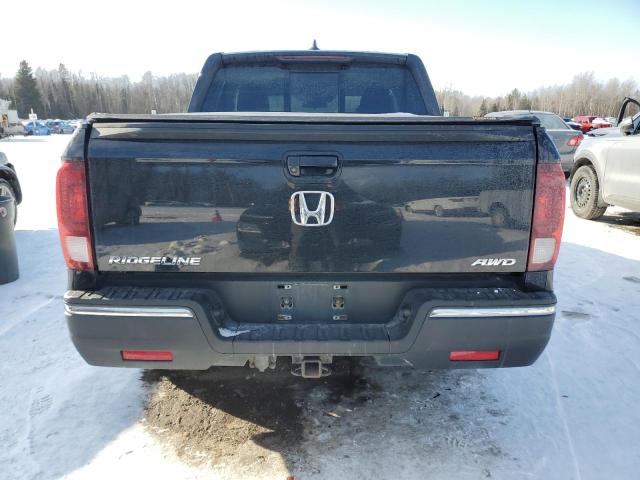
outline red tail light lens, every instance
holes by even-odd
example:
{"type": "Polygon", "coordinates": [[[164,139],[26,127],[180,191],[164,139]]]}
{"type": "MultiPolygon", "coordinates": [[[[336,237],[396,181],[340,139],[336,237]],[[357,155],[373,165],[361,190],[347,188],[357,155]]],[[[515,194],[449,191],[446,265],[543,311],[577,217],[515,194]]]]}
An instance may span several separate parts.
{"type": "Polygon", "coordinates": [[[450,361],[493,361],[498,360],[500,355],[500,351],[496,350],[490,351],[454,351],[450,352],[450,361]]]}
{"type": "Polygon", "coordinates": [[[570,146],[578,146],[581,142],[583,140],[583,136],[581,135],[574,135],[568,140],[567,145],[570,146]]]}
{"type": "Polygon", "coordinates": [[[134,361],[173,361],[173,356],[171,351],[150,351],[128,350],[124,350],[120,352],[123,360],[134,361]]]}
{"type": "Polygon", "coordinates": [[[539,163],[537,167],[537,173],[531,237],[529,249],[528,271],[534,271],[549,270],[553,267],[557,259],[562,235],[565,207],[565,176],[559,163],[539,163]]]}
{"type": "Polygon", "coordinates": [[[57,173],[56,192],[56,198],[59,234],[63,253],[67,265],[70,269],[79,270],[94,270],[94,265],[91,247],[91,239],[89,226],[88,207],[86,192],[85,166],[83,162],[64,162],[57,173]]]}

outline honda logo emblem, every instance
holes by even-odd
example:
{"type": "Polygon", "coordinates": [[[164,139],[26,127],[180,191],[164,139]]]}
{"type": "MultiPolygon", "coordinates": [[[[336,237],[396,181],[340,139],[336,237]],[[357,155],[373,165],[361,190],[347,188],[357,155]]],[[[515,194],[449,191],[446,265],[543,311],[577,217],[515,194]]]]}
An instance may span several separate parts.
{"type": "Polygon", "coordinates": [[[290,211],[293,223],[300,226],[316,227],[329,225],[333,218],[335,203],[334,197],[331,193],[323,191],[299,191],[291,194],[290,205],[290,211]],[[315,202],[317,199],[316,210],[310,210],[308,202],[315,202]]]}

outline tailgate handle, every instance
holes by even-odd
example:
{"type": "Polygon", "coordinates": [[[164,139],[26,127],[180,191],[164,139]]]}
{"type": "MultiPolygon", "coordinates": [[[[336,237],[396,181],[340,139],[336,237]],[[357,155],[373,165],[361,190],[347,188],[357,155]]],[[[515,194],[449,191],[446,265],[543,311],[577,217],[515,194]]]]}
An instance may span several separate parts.
{"type": "Polygon", "coordinates": [[[295,155],[287,157],[287,169],[290,175],[295,177],[306,176],[331,176],[336,174],[338,170],[338,157],[325,155],[295,155]]]}

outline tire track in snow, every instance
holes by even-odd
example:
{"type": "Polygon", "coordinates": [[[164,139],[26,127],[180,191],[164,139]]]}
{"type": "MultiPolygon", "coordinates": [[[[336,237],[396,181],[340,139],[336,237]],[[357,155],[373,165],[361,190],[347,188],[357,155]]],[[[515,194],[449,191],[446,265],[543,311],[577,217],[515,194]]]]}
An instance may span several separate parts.
{"type": "Polygon", "coordinates": [[[552,385],[555,393],[556,405],[562,421],[563,427],[568,443],[577,480],[582,480],[582,478],[573,440],[568,423],[567,423],[565,410],[560,399],[560,395],[554,365],[549,353],[548,348],[544,353],[550,368],[551,374],[552,385]]]}
{"type": "Polygon", "coordinates": [[[9,320],[8,324],[1,328],[0,329],[0,337],[4,336],[4,335],[17,326],[32,315],[38,311],[46,307],[56,300],[61,298],[57,296],[55,296],[36,306],[22,314],[17,316],[12,319],[14,320],[9,320]]]}

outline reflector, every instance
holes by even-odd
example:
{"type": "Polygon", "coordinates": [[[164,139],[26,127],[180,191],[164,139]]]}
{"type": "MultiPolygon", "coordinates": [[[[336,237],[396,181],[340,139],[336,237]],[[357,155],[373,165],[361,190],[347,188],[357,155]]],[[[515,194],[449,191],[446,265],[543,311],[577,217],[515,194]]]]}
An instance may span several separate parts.
{"type": "Polygon", "coordinates": [[[499,359],[500,354],[500,350],[492,350],[490,351],[454,351],[450,352],[450,361],[494,361],[499,359]]]}
{"type": "Polygon", "coordinates": [[[173,357],[172,352],[168,351],[153,351],[131,350],[124,350],[120,352],[123,360],[132,361],[172,361],[173,357]]]}

